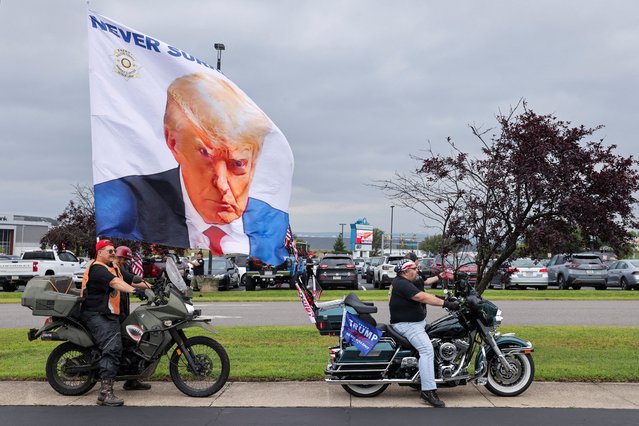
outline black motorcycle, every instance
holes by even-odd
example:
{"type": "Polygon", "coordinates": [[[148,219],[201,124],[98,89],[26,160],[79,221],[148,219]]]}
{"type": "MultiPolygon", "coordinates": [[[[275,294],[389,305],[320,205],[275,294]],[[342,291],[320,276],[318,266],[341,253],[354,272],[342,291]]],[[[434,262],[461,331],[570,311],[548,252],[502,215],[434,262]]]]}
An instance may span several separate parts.
{"type": "MultiPolygon", "coordinates": [[[[435,375],[438,386],[454,386],[475,383],[486,386],[490,392],[500,396],[516,396],[525,391],[533,381],[535,369],[532,353],[534,349],[531,343],[516,337],[512,333],[502,334],[496,331],[502,320],[501,312],[496,305],[482,298],[466,279],[458,279],[454,284],[454,292],[444,290],[448,299],[460,302],[460,311],[450,313],[426,326],[426,331],[431,339],[435,355],[435,375]]],[[[382,336],[370,352],[365,356],[355,347],[340,338],[339,346],[329,347],[330,357],[325,373],[325,381],[340,384],[350,394],[359,397],[373,397],[382,393],[392,383],[420,389],[420,380],[418,366],[419,353],[412,345],[389,324],[377,324],[372,315],[378,310],[371,302],[363,302],[352,292],[342,300],[316,304],[309,291],[307,295],[316,317],[316,326],[322,335],[340,335],[343,309],[383,331],[382,336]]]]}

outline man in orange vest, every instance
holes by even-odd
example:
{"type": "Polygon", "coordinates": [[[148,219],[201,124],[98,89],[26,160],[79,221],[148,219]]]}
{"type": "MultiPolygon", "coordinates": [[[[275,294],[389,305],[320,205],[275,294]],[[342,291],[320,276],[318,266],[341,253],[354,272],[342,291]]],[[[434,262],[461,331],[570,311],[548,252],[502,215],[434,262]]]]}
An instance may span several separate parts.
{"type": "Polygon", "coordinates": [[[133,293],[136,289],[123,279],[118,267],[113,264],[115,257],[115,251],[113,243],[108,240],[101,240],[96,243],[96,257],[91,262],[85,271],[82,283],[82,294],[84,298],[81,309],[81,319],[91,333],[99,348],[101,355],[99,362],[101,385],[97,400],[97,405],[116,406],[121,406],[124,402],[113,394],[113,382],[118,372],[122,347],[119,316],[120,310],[120,292],[133,293]]]}

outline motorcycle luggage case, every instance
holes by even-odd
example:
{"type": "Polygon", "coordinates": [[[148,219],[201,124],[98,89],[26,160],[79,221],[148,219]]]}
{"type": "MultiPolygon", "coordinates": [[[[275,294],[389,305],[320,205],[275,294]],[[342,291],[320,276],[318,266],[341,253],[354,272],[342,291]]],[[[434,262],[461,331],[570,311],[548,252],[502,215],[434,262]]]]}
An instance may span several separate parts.
{"type": "MultiPolygon", "coordinates": [[[[337,307],[335,308],[327,308],[329,309],[319,308],[316,312],[316,327],[320,333],[320,335],[340,335],[343,313],[343,307],[337,307]]],[[[377,324],[374,318],[369,314],[358,314],[353,307],[347,306],[347,312],[356,316],[363,321],[376,327],[377,324]]]]}
{"type": "Polygon", "coordinates": [[[33,278],[28,282],[21,299],[21,304],[31,309],[34,316],[47,316],[66,317],[78,313],[82,299],[78,294],[71,277],[65,276],[43,276],[33,278]]]}

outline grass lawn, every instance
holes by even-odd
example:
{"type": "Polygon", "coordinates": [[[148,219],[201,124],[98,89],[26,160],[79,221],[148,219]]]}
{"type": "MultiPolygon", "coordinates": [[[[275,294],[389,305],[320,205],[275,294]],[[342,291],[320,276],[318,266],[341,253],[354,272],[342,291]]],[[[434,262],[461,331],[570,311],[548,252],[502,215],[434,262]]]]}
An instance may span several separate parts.
{"type": "MultiPolygon", "coordinates": [[[[486,299],[495,300],[639,300],[639,291],[604,290],[600,291],[596,290],[486,290],[483,295],[486,299]]],[[[260,290],[252,292],[240,291],[230,291],[210,293],[202,295],[195,293],[194,302],[258,302],[281,301],[300,301],[296,290],[281,289],[279,290],[260,290]]],[[[388,290],[359,290],[354,292],[363,300],[370,301],[388,301],[388,290]]],[[[351,290],[327,290],[322,293],[321,301],[325,301],[343,298],[351,290]]],[[[8,293],[0,292],[0,303],[20,303],[21,293],[8,293]]],[[[441,289],[427,291],[436,294],[444,294],[441,289]]]]}
{"type": "MultiPolygon", "coordinates": [[[[594,327],[521,326],[504,328],[501,332],[514,332],[520,337],[531,340],[535,348],[536,380],[557,381],[594,381],[639,382],[639,327],[594,327]]],[[[212,336],[225,346],[231,361],[231,380],[254,381],[321,380],[328,356],[327,348],[338,342],[336,337],[323,337],[312,327],[218,327],[219,334],[212,336]]],[[[0,380],[43,380],[46,360],[51,350],[60,343],[38,341],[28,342],[25,329],[0,329],[0,380]]],[[[167,361],[166,356],[155,375],[155,380],[168,379],[167,361]]],[[[200,329],[195,329],[192,334],[207,334],[200,329]]]]}

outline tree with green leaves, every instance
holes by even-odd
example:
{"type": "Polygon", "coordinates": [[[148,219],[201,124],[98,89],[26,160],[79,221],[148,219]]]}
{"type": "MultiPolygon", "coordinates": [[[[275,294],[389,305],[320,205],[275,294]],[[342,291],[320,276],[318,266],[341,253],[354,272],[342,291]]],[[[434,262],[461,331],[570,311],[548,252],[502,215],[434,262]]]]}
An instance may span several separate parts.
{"type": "Polygon", "coordinates": [[[336,253],[346,253],[346,249],[342,236],[342,234],[339,234],[336,239],[333,246],[333,252],[336,253]]]}
{"type": "Polygon", "coordinates": [[[413,157],[420,164],[414,172],[406,174],[397,173],[393,179],[377,181],[375,185],[397,204],[419,213],[444,236],[439,253],[451,253],[456,246],[476,246],[478,273],[477,289],[482,292],[504,262],[508,260],[523,243],[530,251],[554,253],[572,251],[576,238],[580,236],[579,244],[585,248],[593,238],[606,242],[618,252],[623,251],[631,241],[629,230],[638,227],[634,212],[637,202],[635,195],[639,189],[638,162],[631,156],[625,157],[615,153],[616,145],[604,145],[603,140],[591,140],[592,136],[602,127],[575,126],[552,115],[538,115],[523,102],[506,114],[497,115],[498,130],[483,130],[475,126],[469,126],[480,147],[480,155],[474,156],[462,151],[448,138],[449,154],[435,153],[431,148],[425,158],[413,157]]]}
{"type": "Polygon", "coordinates": [[[371,255],[374,256],[379,256],[381,253],[382,243],[384,235],[384,233],[381,229],[377,228],[373,228],[373,235],[372,250],[371,255]]]}

